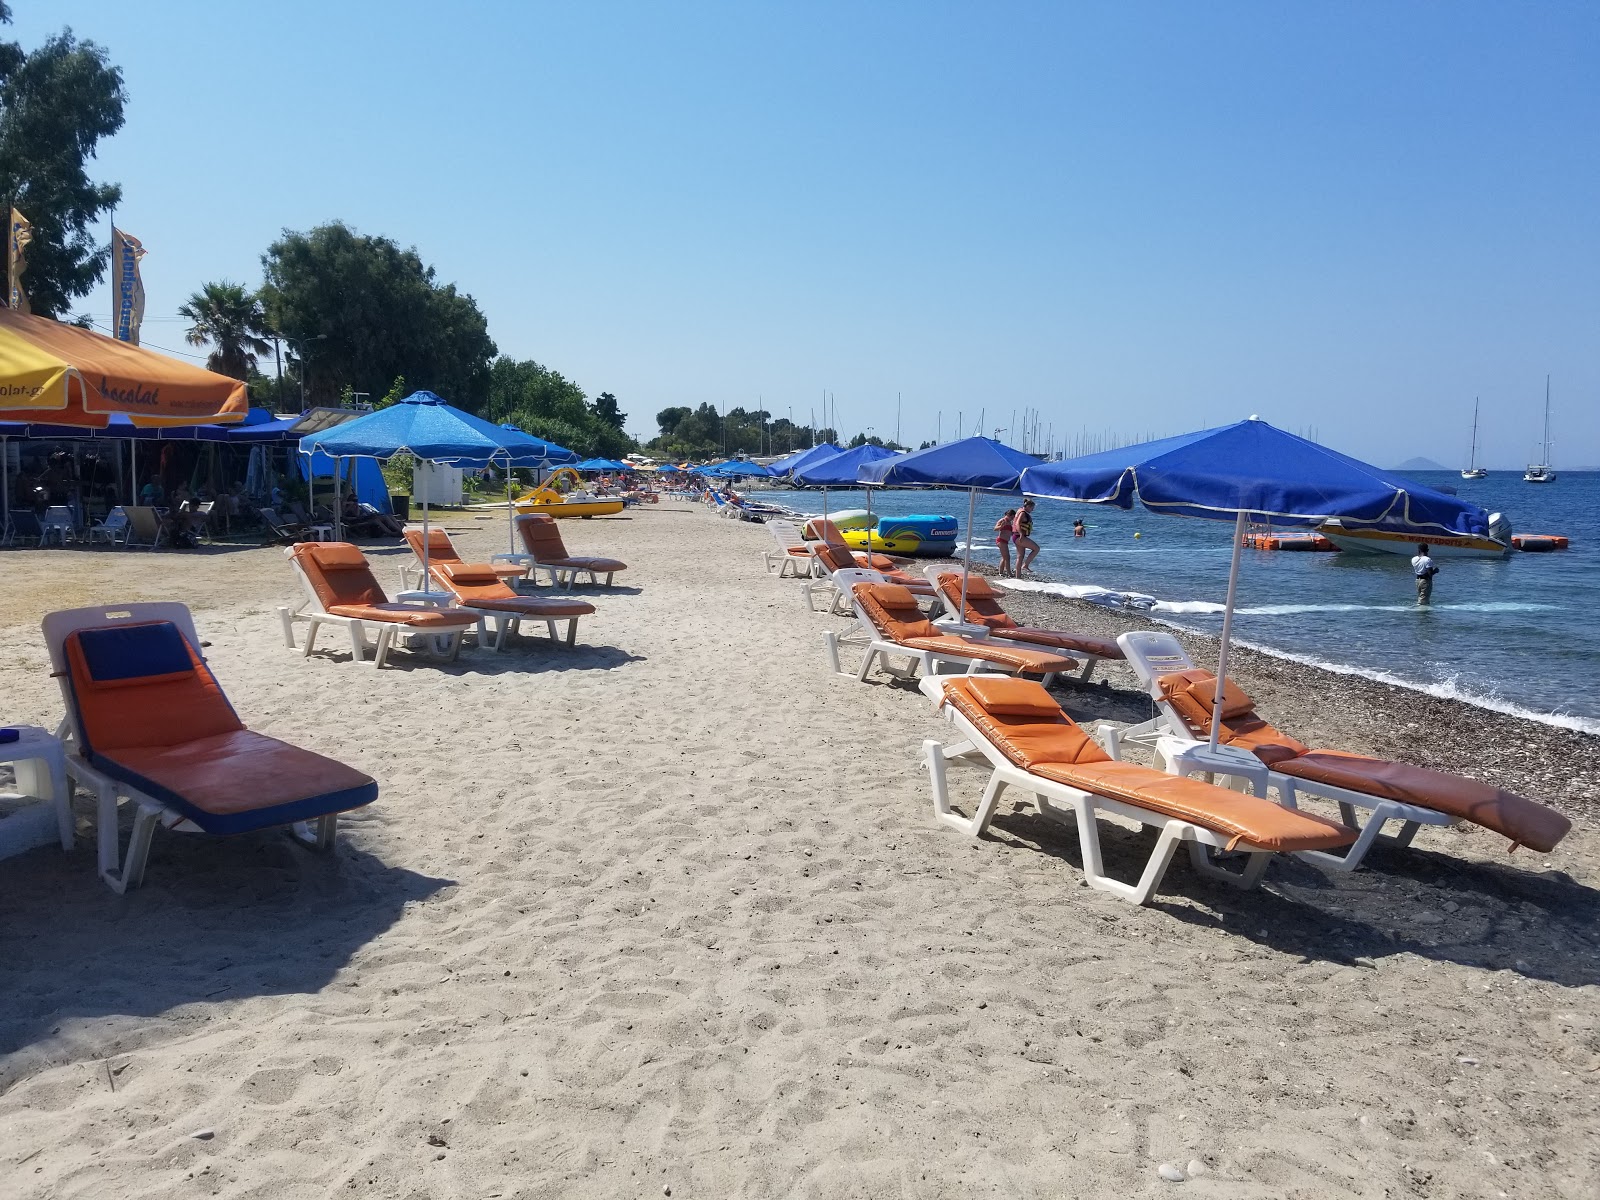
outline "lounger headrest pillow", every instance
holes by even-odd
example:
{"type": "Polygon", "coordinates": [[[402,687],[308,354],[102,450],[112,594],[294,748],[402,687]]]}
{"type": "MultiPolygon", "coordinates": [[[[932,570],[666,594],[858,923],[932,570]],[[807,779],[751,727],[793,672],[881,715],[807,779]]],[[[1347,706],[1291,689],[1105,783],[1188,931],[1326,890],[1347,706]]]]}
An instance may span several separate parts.
{"type": "MultiPolygon", "coordinates": [[[[1171,699],[1181,693],[1193,701],[1200,711],[1208,715],[1212,713],[1215,694],[1215,676],[1212,672],[1196,669],[1159,677],[1157,681],[1164,695],[1171,699]]],[[[1222,720],[1229,721],[1254,713],[1254,701],[1229,678],[1224,684],[1222,720]]]]}
{"type": "MultiPolygon", "coordinates": [[[[987,578],[977,575],[969,575],[967,582],[967,596],[969,600],[976,599],[992,599],[1000,597],[1003,593],[989,582],[987,578]]],[[[960,577],[957,573],[954,577],[953,589],[958,597],[960,593],[960,577]]]]}
{"type": "Polygon", "coordinates": [[[496,583],[500,578],[489,564],[479,563],[445,562],[433,566],[453,582],[468,586],[476,586],[496,583]]]}
{"type": "Polygon", "coordinates": [[[78,642],[90,685],[96,688],[111,688],[179,680],[193,675],[195,667],[186,638],[173,622],[163,621],[80,630],[71,635],[78,642]]]}
{"type": "Polygon", "coordinates": [[[304,550],[324,571],[365,570],[369,569],[369,565],[362,551],[351,543],[334,542],[332,543],[300,543],[304,550]]]}
{"type": "Polygon", "coordinates": [[[1063,710],[1039,682],[1021,679],[979,679],[961,680],[960,686],[964,686],[984,709],[997,716],[1025,717],[1040,720],[1060,719],[1063,710]]]}
{"type": "Polygon", "coordinates": [[[921,613],[916,599],[909,589],[902,585],[889,583],[875,583],[871,584],[857,584],[861,588],[884,609],[891,613],[898,611],[911,610],[920,617],[921,613]]]}

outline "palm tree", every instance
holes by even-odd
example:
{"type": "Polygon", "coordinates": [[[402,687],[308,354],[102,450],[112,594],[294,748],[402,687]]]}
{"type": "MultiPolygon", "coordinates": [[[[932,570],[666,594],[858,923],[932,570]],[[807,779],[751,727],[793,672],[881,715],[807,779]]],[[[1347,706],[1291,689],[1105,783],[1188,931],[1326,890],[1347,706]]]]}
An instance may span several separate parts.
{"type": "Polygon", "coordinates": [[[178,314],[192,322],[186,336],[189,343],[196,346],[211,344],[214,348],[206,362],[208,369],[241,380],[255,367],[258,355],[266,353],[272,348],[264,338],[270,333],[259,297],[238,284],[223,281],[206,284],[178,309],[178,314]]]}

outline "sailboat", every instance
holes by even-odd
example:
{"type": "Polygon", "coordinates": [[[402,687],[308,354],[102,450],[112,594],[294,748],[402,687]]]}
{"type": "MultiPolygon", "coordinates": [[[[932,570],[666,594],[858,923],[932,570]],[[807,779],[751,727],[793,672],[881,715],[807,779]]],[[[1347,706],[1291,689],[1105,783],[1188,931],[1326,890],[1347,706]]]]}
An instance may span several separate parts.
{"type": "Polygon", "coordinates": [[[1555,481],[1556,473],[1549,463],[1549,442],[1550,380],[1547,374],[1543,434],[1539,463],[1529,465],[1524,475],[1524,480],[1533,483],[1542,483],[1555,481]]]}
{"type": "Polygon", "coordinates": [[[1462,479],[1478,479],[1485,478],[1488,473],[1486,468],[1478,467],[1475,462],[1476,444],[1476,433],[1478,425],[1479,405],[1479,400],[1475,397],[1474,415],[1471,446],[1469,452],[1469,466],[1460,472],[1462,479]]]}

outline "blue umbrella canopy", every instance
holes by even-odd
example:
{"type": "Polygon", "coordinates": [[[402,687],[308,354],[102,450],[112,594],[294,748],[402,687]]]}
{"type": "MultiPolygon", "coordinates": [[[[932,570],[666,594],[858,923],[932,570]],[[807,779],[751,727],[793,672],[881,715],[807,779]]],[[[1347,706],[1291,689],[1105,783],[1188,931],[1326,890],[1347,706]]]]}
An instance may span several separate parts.
{"type": "Polygon", "coordinates": [[[1129,510],[1136,500],[1151,511],[1217,519],[1262,518],[1277,524],[1314,524],[1336,517],[1349,522],[1425,532],[1482,535],[1488,531],[1488,515],[1481,507],[1424,486],[1299,437],[1255,417],[1234,424],[1130,446],[1066,461],[1029,467],[1021,481],[1027,495],[1105,504],[1129,510]]]}
{"type": "Polygon", "coordinates": [[[974,436],[864,464],[857,475],[860,483],[878,486],[944,486],[984,490],[1015,491],[1023,470],[1038,465],[1039,459],[989,438],[974,436]]]}
{"type": "MultiPolygon", "coordinates": [[[[1330,518],[1426,533],[1487,533],[1489,515],[1480,507],[1415,483],[1279,429],[1254,416],[1246,421],[1027,469],[1020,483],[1025,494],[1132,508],[1136,499],[1153,512],[1236,521],[1219,653],[1214,708],[1221,712],[1246,520],[1260,516],[1279,524],[1314,524],[1330,518]]],[[[1212,721],[1211,748],[1218,744],[1221,721],[1212,721]]]]}
{"type": "Polygon", "coordinates": [[[857,483],[858,472],[862,466],[883,459],[894,457],[894,452],[876,445],[866,444],[824,459],[818,460],[791,475],[795,481],[811,486],[853,486],[857,483]]]}
{"type": "Polygon", "coordinates": [[[787,474],[791,466],[804,455],[808,453],[810,448],[793,451],[778,458],[768,465],[769,472],[775,475],[782,475],[787,474]]]}
{"type": "Polygon", "coordinates": [[[781,469],[775,469],[775,473],[793,475],[795,471],[801,470],[808,466],[841,453],[843,448],[831,443],[823,443],[789,457],[781,469]]]}
{"type": "Polygon", "coordinates": [[[765,477],[769,475],[768,469],[755,462],[737,459],[728,461],[700,470],[701,475],[722,478],[747,477],[765,477]]]}
{"type": "Polygon", "coordinates": [[[451,406],[433,392],[419,390],[396,404],[299,440],[303,454],[319,449],[333,457],[367,457],[386,459],[400,453],[409,453],[420,459],[444,465],[482,468],[492,462],[517,466],[545,465],[551,461],[550,450],[560,450],[563,457],[571,453],[512,427],[500,426],[451,406]]]}

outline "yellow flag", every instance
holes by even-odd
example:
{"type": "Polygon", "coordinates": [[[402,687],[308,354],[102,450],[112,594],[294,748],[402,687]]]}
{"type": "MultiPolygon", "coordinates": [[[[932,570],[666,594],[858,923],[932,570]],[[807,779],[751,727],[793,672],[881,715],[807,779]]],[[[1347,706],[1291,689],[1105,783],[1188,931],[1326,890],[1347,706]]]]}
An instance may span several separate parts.
{"type": "Polygon", "coordinates": [[[140,273],[140,261],[146,252],[138,239],[114,227],[112,243],[113,296],[114,312],[113,328],[115,338],[138,345],[145,304],[145,296],[140,273]]]}
{"type": "Polygon", "coordinates": [[[19,211],[12,207],[9,214],[8,251],[8,305],[12,309],[26,314],[30,312],[27,296],[22,286],[22,279],[27,267],[26,250],[33,240],[31,225],[19,211]]]}

